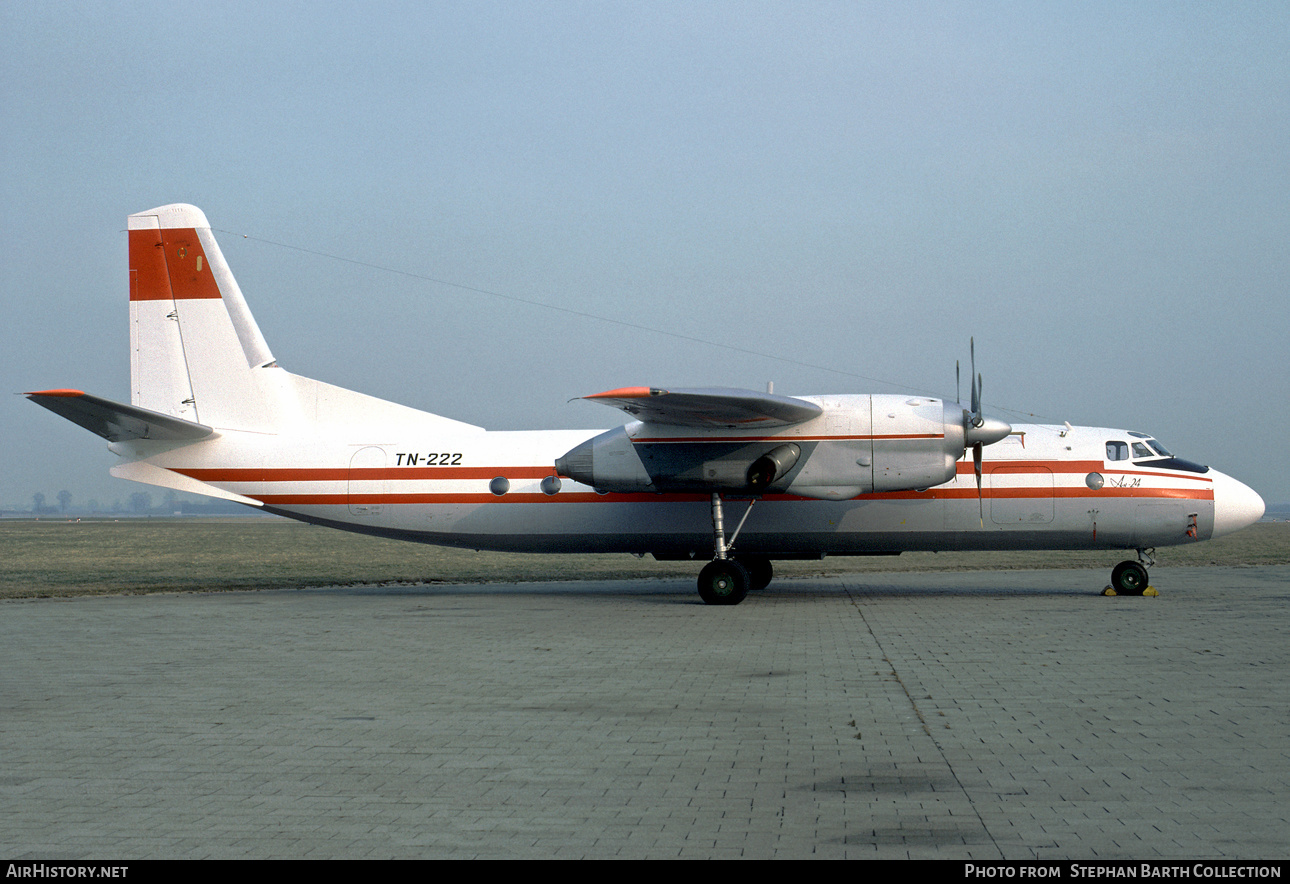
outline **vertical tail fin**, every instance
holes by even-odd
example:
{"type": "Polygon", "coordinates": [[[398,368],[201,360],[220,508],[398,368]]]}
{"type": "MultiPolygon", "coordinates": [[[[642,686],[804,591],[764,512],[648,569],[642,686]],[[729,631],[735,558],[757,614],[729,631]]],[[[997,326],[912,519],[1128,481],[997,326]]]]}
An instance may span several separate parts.
{"type": "Polygon", "coordinates": [[[217,244],[203,212],[192,205],[173,204],[128,216],[130,287],[132,405],[220,428],[274,433],[299,413],[290,382],[278,367],[217,244]]]}

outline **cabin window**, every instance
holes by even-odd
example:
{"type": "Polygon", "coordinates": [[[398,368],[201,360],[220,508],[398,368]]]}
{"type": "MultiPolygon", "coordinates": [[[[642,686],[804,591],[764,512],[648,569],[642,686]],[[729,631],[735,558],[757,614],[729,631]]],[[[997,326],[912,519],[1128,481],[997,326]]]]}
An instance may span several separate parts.
{"type": "Polygon", "coordinates": [[[1127,443],[1120,441],[1108,441],[1106,444],[1106,460],[1113,461],[1127,460],[1129,456],[1129,448],[1127,443]]]}
{"type": "Polygon", "coordinates": [[[1145,444],[1138,442],[1132,443],[1133,456],[1136,458],[1150,458],[1156,456],[1145,444]]]}

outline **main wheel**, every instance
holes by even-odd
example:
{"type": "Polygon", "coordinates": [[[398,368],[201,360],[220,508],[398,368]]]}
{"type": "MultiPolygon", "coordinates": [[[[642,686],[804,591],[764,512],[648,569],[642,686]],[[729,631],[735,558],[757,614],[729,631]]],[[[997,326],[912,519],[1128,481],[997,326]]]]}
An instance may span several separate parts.
{"type": "Polygon", "coordinates": [[[1149,579],[1147,569],[1137,561],[1123,561],[1113,569],[1111,580],[1112,587],[1118,594],[1129,595],[1141,595],[1148,586],[1149,579]]]}
{"type": "Polygon", "coordinates": [[[773,563],[768,557],[759,555],[750,555],[748,556],[739,556],[735,559],[744,566],[750,577],[750,589],[755,591],[766,588],[773,579],[773,563]]]}
{"type": "Polygon", "coordinates": [[[712,561],[702,569],[698,579],[699,594],[705,603],[712,605],[738,605],[745,597],[751,585],[751,579],[746,568],[732,558],[712,561]]]}

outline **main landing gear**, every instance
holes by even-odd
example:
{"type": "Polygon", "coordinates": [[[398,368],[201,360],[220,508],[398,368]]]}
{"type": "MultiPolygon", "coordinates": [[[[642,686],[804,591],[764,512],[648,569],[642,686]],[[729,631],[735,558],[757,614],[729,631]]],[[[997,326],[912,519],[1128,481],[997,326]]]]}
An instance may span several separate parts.
{"type": "Polygon", "coordinates": [[[1155,561],[1151,554],[1154,550],[1138,549],[1139,561],[1127,560],[1119,564],[1113,569],[1110,584],[1103,592],[1104,595],[1156,595],[1155,591],[1149,584],[1148,567],[1154,565],[1155,561]]]}
{"type": "Polygon", "coordinates": [[[768,586],[773,576],[773,565],[768,557],[754,555],[731,557],[729,552],[755,501],[751,501],[728,545],[725,540],[723,507],[720,494],[714,492],[711,497],[712,518],[714,535],[714,559],[702,569],[698,579],[699,595],[707,605],[738,605],[751,589],[761,589],[768,586]]]}
{"type": "Polygon", "coordinates": [[[743,564],[734,559],[717,559],[705,566],[700,573],[698,580],[699,595],[707,605],[731,605],[738,604],[744,599],[751,587],[751,577],[743,564]]]}

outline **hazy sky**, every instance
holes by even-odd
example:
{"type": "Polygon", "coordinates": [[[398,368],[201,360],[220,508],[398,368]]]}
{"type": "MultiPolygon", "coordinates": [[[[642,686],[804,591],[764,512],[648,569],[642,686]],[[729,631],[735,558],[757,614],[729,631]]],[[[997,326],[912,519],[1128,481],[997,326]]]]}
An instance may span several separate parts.
{"type": "MultiPolygon", "coordinates": [[[[0,308],[0,376],[10,393],[66,386],[129,401],[125,215],[174,201],[203,208],[279,362],[289,370],[492,428],[611,427],[620,413],[573,397],[623,385],[738,386],[784,393],[954,391],[954,365],[975,335],[987,410],[1005,418],[1122,427],[1154,433],[1178,454],[1236,475],[1273,502],[1290,501],[1287,284],[1290,280],[1290,5],[1283,3],[613,3],[27,3],[0,1],[0,308]]],[[[13,395],[0,397],[4,453],[0,503],[29,506],[34,492],[110,502],[147,488],[107,477],[113,459],[99,438],[13,395]]]]}

